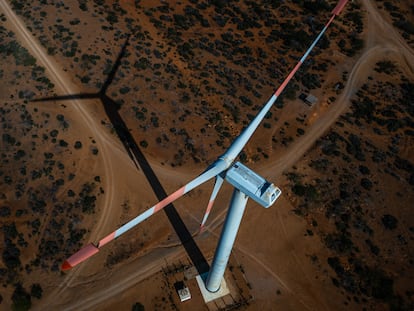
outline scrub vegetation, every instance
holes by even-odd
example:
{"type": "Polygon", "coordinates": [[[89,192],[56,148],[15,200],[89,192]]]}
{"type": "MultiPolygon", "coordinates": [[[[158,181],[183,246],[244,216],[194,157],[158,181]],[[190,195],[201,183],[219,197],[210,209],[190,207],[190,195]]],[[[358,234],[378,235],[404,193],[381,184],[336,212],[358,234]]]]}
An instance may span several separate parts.
{"type": "Polygon", "coordinates": [[[323,137],[305,157],[307,161],[298,163],[297,168],[287,173],[290,191],[295,195],[293,201],[295,213],[304,217],[308,222],[307,236],[317,234],[328,250],[327,258],[315,256],[311,259],[323,269],[328,265],[333,284],[343,291],[345,305],[352,301],[366,308],[376,308],[380,305],[387,305],[390,310],[409,310],[413,308],[412,293],[410,289],[410,276],[412,272],[413,253],[411,252],[414,232],[411,209],[414,185],[414,162],[407,155],[413,139],[414,113],[412,101],[414,84],[405,77],[396,64],[388,60],[377,62],[371,77],[354,96],[350,110],[339,119],[334,127],[323,137]]]}
{"type": "MultiPolygon", "coordinates": [[[[211,163],[248,123],[285,77],[323,26],[336,1],[207,1],[191,0],[171,4],[167,1],[118,1],[102,0],[86,1],[10,0],[13,8],[47,52],[73,80],[83,94],[96,94],[104,87],[122,45],[129,38],[126,53],[105,94],[112,99],[139,146],[152,161],[173,167],[211,163]]],[[[310,256],[321,269],[329,271],[334,285],[343,292],[345,305],[350,300],[369,306],[388,305],[391,309],[412,308],[412,290],[406,286],[412,263],[412,227],[407,225],[404,214],[410,202],[402,189],[411,194],[414,180],[412,160],[403,153],[412,141],[413,127],[412,84],[392,61],[385,59],[377,63],[372,76],[353,99],[352,107],[318,143],[309,154],[309,164],[298,163],[297,169],[287,172],[288,186],[292,194],[295,213],[309,221],[307,235],[318,235],[326,247],[328,256],[310,256]],[[394,201],[401,201],[402,210],[388,208],[394,201]],[[381,196],[388,185],[392,185],[390,192],[381,196]]],[[[4,289],[0,297],[0,307],[27,310],[41,298],[48,285],[45,276],[59,279],[61,262],[85,244],[105,193],[105,178],[97,168],[104,161],[101,147],[73,114],[69,102],[32,102],[32,100],[61,95],[37,61],[20,43],[14,32],[0,24],[0,54],[2,61],[0,72],[0,241],[0,283],[4,289]]],[[[346,83],[348,72],[332,73],[336,65],[358,55],[365,45],[362,40],[364,13],[358,1],[353,1],[336,21],[284,92],[240,157],[243,162],[265,161],[280,148],[289,147],[295,139],[304,135],[314,109],[297,99],[301,93],[316,92],[323,101],[320,106],[333,104],[346,83]],[[299,111],[294,117],[284,111],[291,105],[299,111]]],[[[392,1],[377,1],[407,38],[412,39],[412,26],[404,11],[392,1]]],[[[109,253],[106,264],[109,268],[127,259],[129,253],[109,253]]],[[[102,117],[103,131],[114,132],[108,118],[102,117]]],[[[99,117],[104,116],[102,105],[89,107],[99,117]]],[[[144,305],[137,301],[132,310],[142,310],[144,305]]]]}

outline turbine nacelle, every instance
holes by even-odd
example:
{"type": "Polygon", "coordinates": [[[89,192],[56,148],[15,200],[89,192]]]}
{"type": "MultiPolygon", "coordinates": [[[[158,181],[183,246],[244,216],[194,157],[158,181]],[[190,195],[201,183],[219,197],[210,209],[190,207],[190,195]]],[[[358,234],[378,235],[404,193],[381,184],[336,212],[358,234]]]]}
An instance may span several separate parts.
{"type": "Polygon", "coordinates": [[[281,194],[281,190],[253,171],[246,166],[239,162],[237,162],[227,171],[225,179],[232,185],[251,198],[259,204],[266,208],[267,208],[274,204],[274,203],[281,194]]]}

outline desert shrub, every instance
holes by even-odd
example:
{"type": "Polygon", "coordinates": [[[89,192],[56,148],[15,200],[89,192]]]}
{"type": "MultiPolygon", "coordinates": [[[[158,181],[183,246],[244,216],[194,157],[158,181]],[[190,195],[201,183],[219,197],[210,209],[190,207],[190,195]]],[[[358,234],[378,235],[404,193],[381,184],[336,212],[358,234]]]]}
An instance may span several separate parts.
{"type": "Polygon", "coordinates": [[[330,5],[324,0],[319,0],[321,1],[307,1],[303,3],[303,7],[311,13],[314,14],[320,13],[318,12],[322,11],[327,11],[331,9],[330,5]]]}
{"type": "Polygon", "coordinates": [[[373,253],[375,255],[379,255],[380,251],[380,249],[374,244],[373,243],[370,239],[368,239],[365,241],[369,248],[372,254],[373,253]]]}
{"type": "Polygon", "coordinates": [[[411,21],[407,20],[399,20],[394,22],[394,25],[404,31],[412,35],[414,34],[414,25],[411,21]]]}
{"type": "Polygon", "coordinates": [[[26,292],[26,291],[22,286],[21,284],[17,284],[12,296],[12,302],[13,302],[12,306],[12,310],[15,311],[25,311],[30,309],[31,305],[31,299],[30,294],[26,292]]]}
{"type": "Polygon", "coordinates": [[[337,257],[328,257],[327,261],[330,267],[339,275],[343,273],[344,272],[344,268],[341,263],[339,258],[337,257]]]}
{"type": "Polygon", "coordinates": [[[76,141],[74,145],[74,148],[77,149],[81,149],[82,147],[82,143],[80,141],[76,141]]]}
{"type": "Polygon", "coordinates": [[[109,11],[107,16],[106,19],[111,25],[112,25],[118,22],[118,18],[116,14],[114,13],[116,12],[109,11]]]}
{"type": "Polygon", "coordinates": [[[393,296],[393,280],[385,274],[385,272],[379,269],[371,268],[363,265],[355,264],[355,271],[361,279],[360,288],[361,292],[367,295],[367,296],[377,298],[375,299],[388,300],[393,296]]]}
{"type": "Polygon", "coordinates": [[[384,60],[376,63],[376,66],[374,70],[380,73],[383,73],[390,74],[394,73],[397,67],[396,66],[393,62],[388,60],[384,60]]]}
{"type": "Polygon", "coordinates": [[[20,267],[21,263],[20,258],[20,252],[19,248],[17,248],[15,244],[9,240],[7,240],[5,244],[4,249],[2,255],[2,259],[7,268],[10,270],[20,267]]]}
{"type": "Polygon", "coordinates": [[[50,132],[50,136],[56,138],[57,137],[59,132],[57,132],[59,131],[55,129],[50,132]]]}
{"type": "Polygon", "coordinates": [[[361,165],[359,167],[359,172],[360,170],[361,174],[365,175],[370,174],[370,171],[368,167],[361,165]]]}
{"type": "Polygon", "coordinates": [[[93,191],[95,187],[95,183],[85,183],[82,187],[82,189],[79,195],[80,199],[76,202],[77,207],[81,207],[82,208],[82,212],[87,213],[89,214],[94,213],[96,204],[96,196],[92,194],[93,191]]]}
{"type": "Polygon", "coordinates": [[[0,53],[4,53],[7,55],[12,55],[14,56],[16,65],[31,66],[35,65],[36,64],[36,60],[28,51],[28,50],[21,46],[18,42],[13,40],[14,41],[8,42],[10,43],[0,45],[0,53]]]}
{"type": "Polygon", "coordinates": [[[319,75],[311,73],[305,73],[302,77],[301,81],[304,86],[309,89],[313,89],[320,88],[321,86],[319,75]]]}
{"type": "Polygon", "coordinates": [[[21,150],[18,150],[14,156],[15,161],[16,160],[19,160],[25,156],[26,155],[25,151],[20,149],[21,150]]]}
{"type": "Polygon", "coordinates": [[[309,184],[303,185],[299,183],[296,183],[292,188],[293,193],[299,196],[303,196],[307,199],[309,200],[313,200],[317,198],[318,194],[317,190],[314,186],[309,184]]]}
{"type": "Polygon", "coordinates": [[[31,296],[36,298],[39,299],[42,297],[43,290],[40,284],[36,283],[31,285],[31,292],[30,294],[31,296]]]}
{"type": "Polygon", "coordinates": [[[134,63],[134,67],[137,69],[139,69],[144,70],[150,67],[151,65],[150,61],[146,58],[145,57],[141,57],[139,60],[134,63]]]}
{"type": "Polygon", "coordinates": [[[363,40],[356,36],[351,36],[351,50],[350,48],[347,52],[348,56],[352,57],[353,56],[364,47],[364,42],[363,40]]]}
{"type": "Polygon", "coordinates": [[[189,28],[192,24],[190,20],[184,15],[174,14],[173,17],[175,25],[183,29],[188,30],[189,28]]]}
{"type": "Polygon", "coordinates": [[[85,84],[88,84],[91,78],[87,75],[82,77],[81,78],[81,82],[85,84]]]}
{"type": "Polygon", "coordinates": [[[126,86],[124,88],[123,86],[120,90],[121,95],[122,94],[126,94],[130,91],[130,87],[126,86]]]}
{"type": "Polygon", "coordinates": [[[369,179],[365,178],[362,178],[361,181],[361,185],[364,189],[369,190],[371,189],[373,184],[372,183],[369,179]]]}
{"type": "Polygon", "coordinates": [[[16,143],[16,139],[12,136],[10,134],[4,133],[2,136],[3,142],[7,143],[11,145],[15,145],[16,143]]]}
{"type": "Polygon", "coordinates": [[[192,50],[193,48],[191,44],[187,42],[186,42],[183,44],[178,46],[177,49],[178,53],[183,57],[186,59],[190,59],[194,56],[194,52],[192,50]]]}
{"type": "Polygon", "coordinates": [[[409,173],[412,172],[414,172],[414,165],[409,161],[405,159],[403,159],[397,156],[394,163],[397,168],[403,170],[404,170],[409,173]]]}
{"type": "Polygon", "coordinates": [[[398,219],[393,216],[389,214],[385,214],[381,219],[382,222],[385,228],[389,230],[393,230],[397,227],[398,223],[398,219]]]}
{"type": "Polygon", "coordinates": [[[87,5],[86,0],[81,0],[77,1],[79,2],[79,8],[83,11],[88,11],[88,9],[87,5]]]}
{"type": "Polygon", "coordinates": [[[145,307],[140,303],[139,302],[135,303],[132,307],[132,311],[145,311],[145,307]]]}
{"type": "Polygon", "coordinates": [[[10,216],[11,212],[10,207],[6,206],[1,206],[0,209],[0,217],[6,217],[10,216]]]}
{"type": "Polygon", "coordinates": [[[243,104],[248,105],[246,106],[251,106],[252,104],[252,102],[248,97],[244,96],[240,96],[239,98],[243,104]]]}
{"type": "Polygon", "coordinates": [[[345,232],[341,232],[339,233],[335,233],[329,234],[325,237],[324,241],[327,247],[331,249],[340,253],[347,253],[351,251],[353,246],[353,243],[349,236],[349,233],[345,232]]]}

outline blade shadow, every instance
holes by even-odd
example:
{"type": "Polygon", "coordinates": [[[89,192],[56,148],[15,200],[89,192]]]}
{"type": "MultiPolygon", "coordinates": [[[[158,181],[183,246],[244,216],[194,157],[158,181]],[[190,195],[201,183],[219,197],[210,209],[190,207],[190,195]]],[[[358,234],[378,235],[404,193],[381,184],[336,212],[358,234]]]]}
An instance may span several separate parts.
{"type": "Polygon", "coordinates": [[[129,39],[130,35],[128,33],[126,40],[122,46],[121,49],[120,53],[119,53],[115,62],[104,83],[103,84],[99,93],[104,94],[106,94],[106,92],[109,86],[112,82],[121,63],[121,59],[125,56],[126,51],[126,47],[127,47],[129,43],[129,39]]]}
{"type": "MultiPolygon", "coordinates": [[[[102,103],[106,114],[125,149],[138,170],[141,169],[152,188],[156,196],[159,201],[167,197],[167,193],[161,184],[158,178],[130,132],[119,112],[119,105],[112,99],[106,95],[106,91],[112,82],[119,67],[129,41],[129,35],[120,52],[112,69],[102,87],[98,93],[85,93],[42,98],[32,100],[32,102],[57,101],[70,100],[95,99],[99,99],[102,103]]],[[[200,275],[209,271],[209,265],[207,261],[196,243],[193,237],[180,216],[174,205],[171,203],[163,209],[169,221],[173,227],[188,255],[200,275]]]]}
{"type": "Polygon", "coordinates": [[[100,98],[99,93],[85,93],[83,94],[78,94],[58,96],[52,97],[48,97],[37,99],[32,99],[31,102],[36,102],[55,101],[71,100],[84,99],[96,99],[100,98]]]}

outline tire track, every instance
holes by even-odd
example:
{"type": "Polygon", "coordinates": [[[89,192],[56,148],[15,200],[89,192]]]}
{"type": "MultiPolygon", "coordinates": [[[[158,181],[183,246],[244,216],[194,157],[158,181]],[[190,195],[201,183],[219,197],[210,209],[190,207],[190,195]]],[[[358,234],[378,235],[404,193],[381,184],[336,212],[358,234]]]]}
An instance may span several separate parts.
{"type": "MultiPolygon", "coordinates": [[[[270,171],[272,177],[278,177],[282,174],[284,170],[288,169],[304,155],[322,135],[326,132],[349,105],[349,101],[368,76],[367,72],[369,68],[372,68],[373,63],[391,53],[397,55],[402,55],[398,44],[394,45],[380,40],[369,40],[370,44],[365,49],[353,66],[344,90],[339,98],[318,122],[314,123],[311,129],[299,140],[290,148],[286,152],[284,156],[266,165],[262,166],[257,170],[264,171],[270,171]]],[[[89,297],[70,306],[68,310],[73,310],[81,306],[93,307],[141,280],[143,271],[148,271],[148,267],[145,265],[140,269],[125,267],[122,271],[129,270],[128,279],[126,280],[122,279],[108,287],[93,294],[93,297],[89,297]]],[[[235,248],[243,253],[269,273],[274,278],[288,291],[293,294],[295,293],[275,272],[247,249],[235,244],[235,248]]],[[[213,230],[223,222],[226,211],[225,209],[213,219],[207,230],[213,230]]],[[[368,27],[368,36],[379,36],[375,31],[375,25],[368,27]]],[[[308,310],[312,309],[308,304],[301,300],[301,304],[308,310]]],[[[370,0],[364,0],[370,15],[372,8],[368,6],[370,0]]],[[[184,251],[178,247],[172,254],[179,254],[184,251]]],[[[405,55],[411,55],[412,51],[408,50],[404,47],[405,55]]],[[[162,261],[157,260],[157,264],[162,264],[162,261]]],[[[409,58],[404,56],[406,63],[409,58]]]]}
{"type": "MultiPolygon", "coordinates": [[[[322,136],[332,125],[341,114],[349,105],[349,100],[363,82],[367,75],[362,75],[377,57],[381,58],[388,53],[396,53],[400,55],[402,45],[389,43],[378,44],[384,40],[377,38],[376,42],[373,41],[372,45],[368,46],[353,67],[345,88],[341,96],[326,114],[308,130],[306,134],[286,151],[285,155],[273,162],[259,168],[260,171],[272,171],[271,176],[280,176],[284,170],[289,168],[309,150],[318,138],[322,136]]],[[[67,310],[77,310],[83,308],[91,308],[131,286],[148,276],[152,271],[156,271],[159,266],[164,263],[164,258],[153,261],[149,261],[144,258],[140,263],[140,268],[136,269],[138,265],[128,264],[119,268],[117,272],[123,274],[124,278],[116,277],[113,284],[105,288],[99,287],[87,297],[61,305],[55,301],[57,296],[53,296],[54,303],[67,310]]],[[[111,164],[107,157],[110,140],[100,133],[91,116],[75,101],[74,103],[82,118],[99,138],[102,144],[106,175],[112,176],[113,172],[111,164]]],[[[91,237],[99,236],[110,214],[110,207],[113,197],[109,197],[114,190],[114,184],[110,182],[109,176],[106,180],[106,187],[111,190],[106,191],[107,196],[101,216],[91,237]]],[[[66,277],[60,288],[59,294],[68,287],[87,287],[90,282],[95,282],[98,278],[84,282],[73,282],[83,268],[79,267],[66,277]]],[[[55,72],[56,68],[46,57],[47,69],[51,71],[59,80],[63,93],[74,94],[72,89],[65,85],[65,79],[55,72]]],[[[248,250],[240,250],[254,260],[280,282],[283,286],[284,284],[274,272],[257,258],[248,250]]],[[[405,62],[410,65],[412,72],[412,49],[403,46],[405,62]]],[[[29,46],[33,45],[30,50],[38,48],[36,41],[29,35],[29,39],[25,39],[29,46]]],[[[225,216],[224,210],[212,221],[213,227],[221,223],[220,218],[225,216]]],[[[183,252],[180,247],[168,253],[168,258],[172,258],[183,252]]],[[[369,0],[364,0],[364,4],[369,12],[376,12],[369,0]]],[[[375,27],[369,26],[368,31],[368,36],[375,35],[375,27]]],[[[38,57],[45,56],[45,52],[41,50],[34,54],[38,57]]],[[[0,8],[5,11],[7,6],[4,2],[0,2],[0,8]]],[[[11,21],[14,14],[12,11],[7,17],[11,21]]],[[[25,29],[22,25],[22,30],[24,35],[25,29]]]]}
{"type": "Polygon", "coordinates": [[[339,98],[324,115],[307,130],[305,134],[298,139],[287,151],[283,156],[278,159],[260,167],[258,170],[264,172],[271,172],[270,176],[274,178],[280,177],[286,169],[288,169],[294,165],[334,123],[347,108],[349,108],[351,98],[367,79],[369,75],[369,69],[377,62],[390,55],[397,57],[405,66],[401,66],[403,71],[408,75],[413,75],[414,61],[414,52],[391,25],[387,23],[373,6],[370,0],[364,0],[364,4],[366,8],[368,17],[368,25],[367,38],[364,39],[368,44],[359,58],[353,67],[348,79],[344,90],[339,98]]]}
{"type": "MultiPolygon", "coordinates": [[[[64,94],[74,94],[79,90],[71,84],[70,80],[63,72],[58,69],[59,67],[47,54],[37,41],[29,32],[26,28],[23,22],[13,11],[7,2],[2,0],[0,3],[0,8],[6,16],[7,20],[14,29],[17,37],[22,45],[27,48],[40,64],[45,68],[49,78],[54,83],[58,90],[64,94]]],[[[100,143],[101,155],[103,163],[105,175],[106,177],[104,187],[106,194],[102,203],[102,208],[98,222],[94,230],[89,239],[93,240],[102,234],[104,228],[109,219],[110,213],[110,208],[114,200],[115,184],[112,182],[114,173],[113,167],[109,158],[109,154],[111,142],[105,135],[101,133],[101,128],[94,119],[78,100],[72,100],[73,106],[78,112],[82,121],[89,129],[100,143]]],[[[69,273],[57,289],[49,295],[53,299],[67,286],[73,281],[81,271],[81,268],[69,273]]],[[[47,306],[48,299],[47,298],[41,301],[47,306]]]]}

